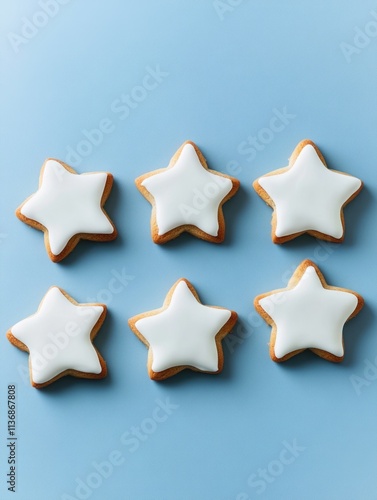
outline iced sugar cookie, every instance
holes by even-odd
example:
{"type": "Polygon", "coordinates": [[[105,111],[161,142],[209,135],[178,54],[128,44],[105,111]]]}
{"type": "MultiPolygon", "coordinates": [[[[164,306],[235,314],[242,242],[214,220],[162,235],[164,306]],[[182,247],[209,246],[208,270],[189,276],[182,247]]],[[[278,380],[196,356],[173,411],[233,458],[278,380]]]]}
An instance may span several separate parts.
{"type": "Polygon", "coordinates": [[[92,343],[106,316],[106,306],[102,304],[79,304],[63,290],[55,286],[50,288],[41,303],[37,312],[16,324],[6,333],[10,342],[17,347],[29,353],[29,363],[31,384],[37,388],[42,388],[66,375],[71,375],[76,377],[94,379],[104,378],[107,373],[106,363],[92,343]]]}
{"type": "Polygon", "coordinates": [[[117,235],[116,228],[104,210],[103,206],[110,193],[113,182],[113,177],[110,173],[104,172],[77,174],[71,167],[59,160],[49,158],[45,161],[40,174],[39,189],[26,200],[16,211],[17,217],[27,224],[44,232],[45,245],[50,259],[55,262],[59,262],[69,254],[75,247],[81,238],[96,241],[106,241],[115,239],[117,235]]]}
{"type": "Polygon", "coordinates": [[[261,177],[254,182],[254,188],[261,198],[273,208],[272,225],[272,239],[274,243],[284,243],[306,232],[315,237],[333,242],[342,242],[344,238],[344,220],[343,209],[362,189],[362,181],[345,173],[328,169],[321,153],[315,144],[309,140],[303,140],[296,147],[289,161],[288,167],[273,171],[261,177]]]}
{"type": "Polygon", "coordinates": [[[273,360],[279,362],[284,361],[306,349],[310,349],[319,356],[330,361],[339,362],[344,359],[343,334],[343,327],[346,322],[358,314],[364,303],[363,298],[355,292],[344,288],[329,286],[326,282],[319,268],[310,260],[305,260],[297,268],[285,289],[277,290],[260,295],[255,298],[254,304],[258,312],[272,328],[270,343],[270,355],[273,360]]]}
{"type": "Polygon", "coordinates": [[[169,291],[162,308],[137,315],[129,319],[129,326],[139,339],[149,347],[147,365],[150,378],[154,380],[163,380],[187,368],[198,371],[214,374],[221,372],[224,360],[221,342],[234,326],[237,320],[237,314],[233,311],[219,307],[202,305],[193,286],[186,279],[179,279],[169,291]]]}
{"type": "Polygon", "coordinates": [[[136,179],[136,184],[139,190],[152,205],[151,228],[152,238],[155,243],[161,244],[175,238],[185,231],[210,242],[221,243],[225,236],[225,226],[222,205],[236,193],[240,184],[238,180],[208,168],[205,159],[197,146],[192,141],[187,141],[180,147],[171,160],[168,167],[153,171],[143,175],[136,179]]]}

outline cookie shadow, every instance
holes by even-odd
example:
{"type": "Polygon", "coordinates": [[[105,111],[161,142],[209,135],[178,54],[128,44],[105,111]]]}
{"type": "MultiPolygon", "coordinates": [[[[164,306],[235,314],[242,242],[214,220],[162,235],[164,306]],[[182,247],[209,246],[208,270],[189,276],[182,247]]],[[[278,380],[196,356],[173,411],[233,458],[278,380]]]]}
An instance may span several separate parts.
{"type": "MultiPolygon", "coordinates": [[[[345,324],[344,331],[344,342],[345,356],[342,365],[346,367],[351,366],[360,361],[359,353],[363,343],[371,343],[375,333],[371,325],[373,325],[376,320],[376,313],[366,301],[364,306],[357,316],[345,324]]],[[[377,339],[376,341],[376,348],[372,355],[374,355],[377,350],[377,339]]]]}
{"type": "Polygon", "coordinates": [[[357,197],[344,208],[345,230],[345,239],[343,244],[347,247],[352,247],[358,244],[360,240],[360,235],[363,230],[363,227],[366,223],[364,215],[372,210],[372,207],[375,203],[375,198],[369,188],[365,184],[357,197]]]}
{"type": "Polygon", "coordinates": [[[226,202],[223,206],[225,225],[225,238],[222,244],[225,246],[232,246],[237,239],[244,223],[241,219],[240,215],[246,207],[249,207],[253,198],[253,193],[252,189],[245,189],[242,183],[233,198],[226,202]]]}

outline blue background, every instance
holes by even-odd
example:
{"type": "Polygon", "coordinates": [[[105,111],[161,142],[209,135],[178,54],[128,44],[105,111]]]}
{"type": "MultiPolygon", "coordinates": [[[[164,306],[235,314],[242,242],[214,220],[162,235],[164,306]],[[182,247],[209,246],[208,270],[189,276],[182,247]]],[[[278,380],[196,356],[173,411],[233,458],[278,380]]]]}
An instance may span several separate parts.
{"type": "Polygon", "coordinates": [[[142,500],[375,499],[377,488],[377,380],[371,367],[365,379],[366,360],[377,365],[376,312],[376,138],[377,38],[356,42],[364,46],[345,58],[341,43],[354,44],[355,30],[374,20],[375,1],[230,1],[226,11],[213,1],[74,1],[59,7],[58,13],[14,50],[11,33],[20,35],[26,18],[44,24],[37,1],[8,2],[1,12],[1,232],[0,447],[0,497],[21,500],[77,499],[78,480],[97,486],[81,493],[81,498],[142,500]],[[357,175],[366,183],[362,194],[346,208],[346,239],[343,245],[321,245],[307,235],[281,247],[270,241],[270,210],[250,187],[254,179],[267,171],[284,166],[295,146],[302,138],[311,138],[321,149],[330,167],[357,175]],[[281,365],[271,362],[268,351],[270,328],[255,314],[252,303],[257,294],[284,286],[292,271],[305,257],[317,261],[330,284],[351,288],[363,295],[367,306],[345,328],[345,361],[337,366],[306,352],[281,365]],[[225,366],[222,375],[210,376],[187,371],[162,383],[151,382],[146,371],[147,348],[128,330],[128,317],[160,306],[171,285],[181,276],[190,279],[204,303],[235,309],[241,317],[232,342],[224,342],[225,366]],[[95,342],[108,364],[109,377],[99,382],[66,378],[39,392],[28,384],[27,355],[10,345],[4,336],[8,328],[36,310],[49,285],[59,285],[81,303],[94,298],[108,302],[109,314],[95,342]],[[242,190],[225,205],[226,242],[216,246],[185,235],[163,247],[152,244],[149,226],[150,206],[134,186],[134,179],[142,173],[165,166],[178,147],[188,138],[198,143],[212,168],[239,177],[242,190]],[[46,156],[68,160],[68,147],[89,153],[70,162],[79,173],[106,169],[114,174],[115,185],[106,206],[121,235],[114,243],[82,242],[61,264],[50,263],[44,248],[42,233],[23,224],[14,217],[14,209],[37,188],[39,171],[46,156]],[[17,494],[6,490],[6,391],[8,383],[17,383],[17,494]],[[248,136],[264,135],[273,115],[285,108],[291,116],[281,131],[268,135],[269,143],[253,153],[244,149],[248,136]],[[95,130],[103,119],[111,120],[111,132],[85,151],[83,130],[95,130]],[[114,449],[120,452],[122,463],[97,482],[93,463],[107,462],[114,449]],[[158,66],[165,75],[154,90],[138,90],[148,69],[158,66]],[[159,399],[177,406],[163,423],[150,422],[159,399]],[[150,431],[131,446],[120,438],[134,426],[150,431]],[[112,293],[108,285],[115,271],[131,277],[118,293],[112,293]],[[300,448],[290,464],[279,464],[282,449],[295,442],[300,448]],[[123,93],[136,96],[128,113],[114,110],[123,93]],[[259,469],[268,469],[270,479],[255,484],[259,469]]]}

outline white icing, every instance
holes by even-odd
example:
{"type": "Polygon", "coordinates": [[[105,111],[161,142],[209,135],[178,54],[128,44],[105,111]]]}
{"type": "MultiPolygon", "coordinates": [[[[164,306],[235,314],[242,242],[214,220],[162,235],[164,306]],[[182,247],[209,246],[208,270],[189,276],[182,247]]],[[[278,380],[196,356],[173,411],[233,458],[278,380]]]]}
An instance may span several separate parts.
{"type": "Polygon", "coordinates": [[[320,349],[339,357],[344,355],[342,336],[344,324],[357,307],[358,299],[354,293],[337,290],[330,290],[323,287],[314,267],[308,266],[297,285],[292,289],[272,294],[260,300],[259,304],[273,320],[276,326],[276,337],[274,349],[277,358],[281,358],[296,350],[310,348],[320,349]]]}
{"type": "Polygon", "coordinates": [[[64,371],[70,369],[88,373],[99,374],[102,370],[97,353],[91,342],[90,335],[104,309],[101,305],[76,305],[69,301],[58,287],[51,287],[44,298],[38,311],[33,315],[19,322],[11,328],[12,335],[27,346],[30,354],[30,363],[32,378],[35,383],[40,384],[47,382],[64,371]]]}
{"type": "Polygon", "coordinates": [[[64,249],[69,241],[74,235],[82,233],[103,234],[111,234],[115,230],[101,209],[101,201],[107,178],[107,174],[103,172],[77,175],[67,171],[57,160],[48,160],[45,165],[41,184],[37,192],[32,195],[24,204],[20,210],[23,215],[40,223],[48,230],[49,241],[51,252],[55,255],[59,255],[64,249]]]}
{"type": "Polygon", "coordinates": [[[145,179],[141,184],[154,196],[156,211],[156,218],[158,229],[158,234],[162,235],[173,229],[183,225],[191,224],[197,227],[209,235],[217,236],[219,231],[218,212],[220,204],[233,187],[232,181],[227,177],[220,176],[212,173],[202,166],[194,147],[190,144],[185,144],[174,166],[145,179]]]}
{"type": "Polygon", "coordinates": [[[343,229],[341,219],[341,209],[344,204],[361,186],[361,181],[357,178],[330,170],[324,166],[315,149],[312,145],[306,145],[299,154],[293,166],[284,173],[261,177],[258,181],[260,185],[268,194],[274,203],[277,217],[276,236],[283,237],[296,233],[311,230],[320,232],[338,239],[343,236],[343,229]]]}
{"type": "Polygon", "coordinates": [[[182,279],[175,288],[168,308],[158,314],[140,319],[134,325],[148,342],[153,354],[152,371],[159,372],[177,366],[191,366],[203,371],[214,372],[218,371],[218,353],[215,338],[219,331],[231,317],[231,312],[226,309],[209,307],[199,303],[188,287],[182,279]]]}

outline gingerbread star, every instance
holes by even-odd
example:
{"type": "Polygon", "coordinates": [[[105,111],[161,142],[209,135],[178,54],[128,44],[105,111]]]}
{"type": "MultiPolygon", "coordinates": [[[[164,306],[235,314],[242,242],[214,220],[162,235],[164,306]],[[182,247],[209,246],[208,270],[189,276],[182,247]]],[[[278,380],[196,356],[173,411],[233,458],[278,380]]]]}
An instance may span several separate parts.
{"type": "Polygon", "coordinates": [[[152,238],[155,243],[161,244],[175,238],[185,231],[204,240],[220,244],[225,238],[225,226],[222,205],[236,193],[239,187],[239,180],[209,169],[203,156],[198,147],[192,141],[187,141],[180,147],[171,160],[169,166],[140,176],[135,182],[139,190],[152,205],[151,228],[152,238]]]}
{"type": "Polygon", "coordinates": [[[272,227],[272,239],[274,243],[284,243],[297,237],[306,232],[317,238],[339,243],[344,240],[344,221],[343,208],[361,191],[363,184],[360,179],[338,171],[328,169],[324,159],[316,145],[311,140],[303,140],[298,145],[291,156],[288,167],[273,171],[261,177],[254,182],[254,188],[261,198],[273,208],[272,227]]]}
{"type": "Polygon", "coordinates": [[[95,348],[92,343],[106,316],[106,306],[102,304],[79,304],[63,290],[55,286],[49,289],[42,301],[37,312],[14,325],[6,334],[11,343],[22,350],[29,352],[29,361],[31,384],[37,388],[45,387],[63,376],[68,375],[82,378],[99,379],[106,376],[107,370],[105,361],[95,348]]]}
{"type": "Polygon", "coordinates": [[[64,162],[50,158],[45,161],[41,171],[39,189],[32,195],[17,209],[16,214],[18,218],[27,224],[44,232],[46,249],[52,261],[59,262],[69,254],[81,239],[85,239],[97,241],[109,241],[117,237],[117,230],[104,210],[103,206],[110,193],[113,182],[113,177],[110,173],[100,172],[78,174],[64,162]]]}
{"type": "Polygon", "coordinates": [[[206,306],[201,303],[193,286],[186,279],[179,279],[169,291],[162,308],[137,315],[129,319],[130,328],[149,349],[148,356],[148,370],[150,378],[156,380],[163,380],[187,368],[197,371],[215,374],[222,370],[224,361],[221,341],[230,332],[237,320],[237,314],[233,311],[219,307],[206,306]]]}
{"type": "Polygon", "coordinates": [[[358,314],[364,303],[363,298],[355,292],[344,288],[329,286],[318,267],[311,260],[305,260],[299,265],[288,284],[287,288],[266,293],[256,297],[254,303],[257,311],[272,328],[270,343],[270,355],[273,361],[284,361],[306,349],[310,349],[319,356],[330,361],[339,362],[344,359],[343,334],[343,327],[346,322],[358,314]]]}

